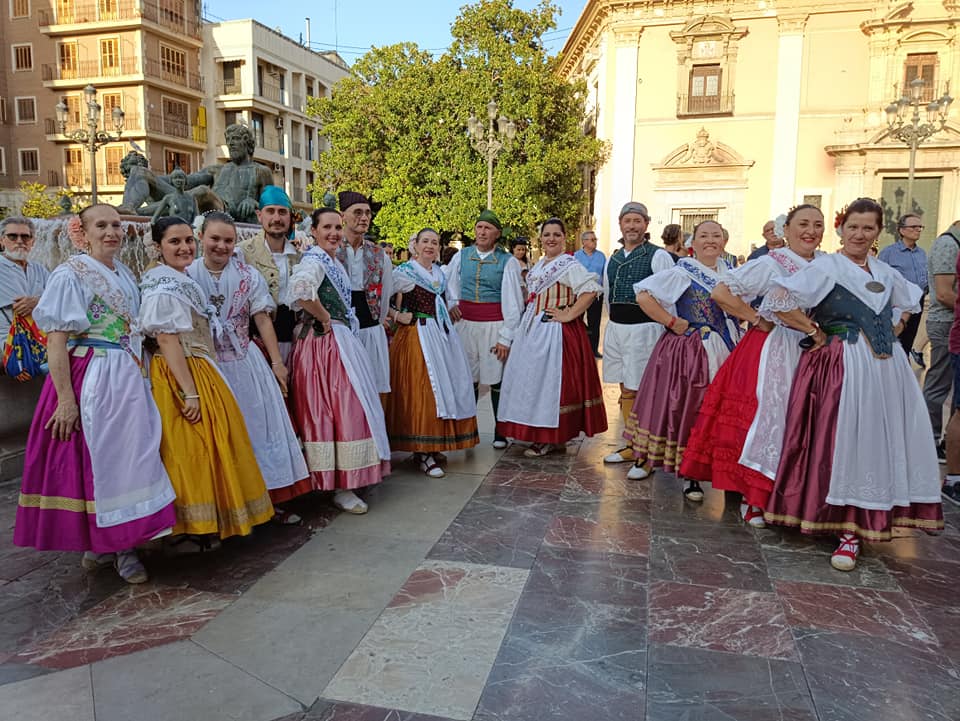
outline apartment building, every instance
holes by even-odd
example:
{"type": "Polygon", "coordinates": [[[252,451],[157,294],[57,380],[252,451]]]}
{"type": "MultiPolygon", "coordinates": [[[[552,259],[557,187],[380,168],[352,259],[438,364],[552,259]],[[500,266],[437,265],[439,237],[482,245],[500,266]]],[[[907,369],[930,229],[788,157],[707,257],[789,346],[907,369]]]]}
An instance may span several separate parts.
{"type": "Polygon", "coordinates": [[[195,0],[0,0],[3,21],[0,25],[0,46],[5,52],[0,72],[0,189],[14,189],[22,180],[89,193],[92,158],[82,145],[59,133],[55,107],[61,100],[68,106],[66,132],[88,127],[84,87],[94,85],[101,110],[100,129],[114,134],[112,110],[118,106],[126,113],[121,140],[104,145],[94,157],[99,196],[106,201],[119,201],[124,186],[119,163],[134,143],[143,149],[153,168],[166,173],[178,166],[189,172],[201,167],[207,147],[203,75],[200,64],[201,32],[200,4],[195,0]]]}
{"type": "Polygon", "coordinates": [[[211,162],[225,161],[228,157],[223,131],[230,124],[242,122],[254,131],[257,144],[255,159],[273,169],[276,184],[285,188],[295,205],[303,209],[313,208],[308,188],[314,181],[313,162],[325,147],[318,121],[305,115],[307,98],[328,96],[334,84],[351,71],[337,53],[318,53],[251,19],[206,23],[203,28],[203,46],[201,60],[210,80],[207,90],[209,105],[207,152],[211,162]]]}
{"type": "MultiPolygon", "coordinates": [[[[846,0],[831,2],[800,0],[588,0],[563,50],[560,71],[564,77],[585,80],[593,113],[587,130],[611,143],[611,160],[585,177],[593,208],[583,224],[596,229],[602,246],[614,247],[618,238],[617,211],[628,198],[647,203],[655,235],[666,223],[679,223],[689,230],[698,220],[717,219],[731,231],[731,249],[740,254],[759,241],[763,223],[806,201],[820,206],[831,226],[835,212],[860,195],[882,199],[890,229],[898,215],[908,210],[923,213],[925,229],[920,243],[925,246],[960,214],[960,102],[948,108],[945,128],[922,143],[917,151],[914,182],[909,184],[910,149],[890,132],[886,110],[896,99],[910,95],[912,81],[922,80],[918,96],[921,120],[939,126],[941,116],[927,105],[960,88],[960,2],[956,0],[846,0]]],[[[824,238],[824,248],[836,247],[837,238],[831,230],[824,238]]],[[[909,124],[912,109],[901,104],[904,120],[909,124]]],[[[880,243],[894,240],[888,231],[880,243]]]]}

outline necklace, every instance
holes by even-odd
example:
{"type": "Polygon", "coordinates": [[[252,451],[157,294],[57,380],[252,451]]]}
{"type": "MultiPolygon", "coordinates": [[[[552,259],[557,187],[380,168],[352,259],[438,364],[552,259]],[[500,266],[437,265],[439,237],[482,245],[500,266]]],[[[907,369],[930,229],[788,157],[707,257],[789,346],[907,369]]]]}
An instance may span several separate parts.
{"type": "Polygon", "coordinates": [[[840,253],[849,259],[852,262],[859,267],[866,268],[869,261],[865,258],[863,262],[859,262],[857,261],[844,251],[840,253]]]}

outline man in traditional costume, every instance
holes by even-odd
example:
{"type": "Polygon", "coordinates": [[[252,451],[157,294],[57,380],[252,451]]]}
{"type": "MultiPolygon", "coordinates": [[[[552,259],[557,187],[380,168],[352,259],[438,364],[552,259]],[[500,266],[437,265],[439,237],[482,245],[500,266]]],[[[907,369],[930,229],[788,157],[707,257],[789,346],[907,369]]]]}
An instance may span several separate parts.
{"type": "Polygon", "coordinates": [[[389,300],[392,293],[392,263],[381,246],[365,238],[372,220],[372,209],[369,199],[359,193],[346,191],[339,194],[338,198],[343,221],[343,241],[336,255],[337,259],[346,269],[350,277],[352,306],[359,322],[359,338],[371,361],[378,393],[383,394],[390,392],[390,376],[389,355],[385,324],[389,308],[389,300]]]}
{"type": "MultiPolygon", "coordinates": [[[[495,423],[498,412],[503,368],[524,308],[524,300],[521,288],[521,266],[517,259],[497,245],[503,227],[493,211],[486,209],[480,215],[475,225],[475,243],[459,252],[450,262],[449,281],[447,292],[451,318],[455,321],[471,368],[475,392],[475,396],[479,396],[479,384],[489,385],[495,423]]],[[[505,437],[495,433],[493,447],[501,450],[508,445],[505,437]]]]}
{"type": "Polygon", "coordinates": [[[292,204],[286,192],[281,187],[269,185],[265,187],[259,198],[259,208],[256,212],[262,230],[250,238],[238,244],[238,250],[244,262],[259,271],[266,280],[272,298],[277,307],[273,317],[273,323],[283,361],[287,361],[292,343],[296,315],[290,307],[289,294],[289,281],[293,267],[300,261],[300,254],[292,242],[295,230],[292,215],[292,204]]]}
{"type": "Polygon", "coordinates": [[[0,310],[0,346],[1,348],[7,335],[14,315],[29,316],[38,303],[45,287],[49,272],[43,265],[27,260],[35,239],[35,230],[32,221],[24,217],[12,216],[0,221],[0,310]]]}
{"type": "MultiPolygon", "coordinates": [[[[603,382],[619,384],[621,413],[625,424],[629,416],[646,364],[663,331],[663,326],[651,319],[638,305],[634,285],[644,280],[656,272],[672,267],[675,261],[668,252],[650,243],[645,237],[650,218],[646,206],[632,200],[623,206],[619,215],[622,246],[610,256],[604,277],[604,297],[607,301],[609,318],[604,338],[603,382]]],[[[625,447],[604,457],[604,463],[618,463],[635,460],[631,447],[625,447]]]]}

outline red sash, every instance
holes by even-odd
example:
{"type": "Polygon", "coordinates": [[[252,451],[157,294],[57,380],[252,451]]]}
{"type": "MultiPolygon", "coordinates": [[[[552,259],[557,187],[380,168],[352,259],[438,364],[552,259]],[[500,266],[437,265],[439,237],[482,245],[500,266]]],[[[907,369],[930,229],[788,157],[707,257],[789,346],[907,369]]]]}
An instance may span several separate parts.
{"type": "Polygon", "coordinates": [[[461,300],[459,302],[459,309],[463,319],[471,321],[483,322],[498,321],[502,321],[503,317],[501,303],[495,302],[476,302],[461,300]]]}

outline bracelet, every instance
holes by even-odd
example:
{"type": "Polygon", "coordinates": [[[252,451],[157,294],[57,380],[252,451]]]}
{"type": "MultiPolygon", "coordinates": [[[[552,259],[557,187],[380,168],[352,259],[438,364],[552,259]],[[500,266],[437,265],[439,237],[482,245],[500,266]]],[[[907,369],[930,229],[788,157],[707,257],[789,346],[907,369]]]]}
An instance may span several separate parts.
{"type": "Polygon", "coordinates": [[[190,400],[194,399],[199,400],[201,395],[197,394],[192,394],[190,395],[184,395],[182,396],[183,400],[190,400]]]}
{"type": "Polygon", "coordinates": [[[820,330],[820,326],[814,322],[812,331],[804,333],[808,337],[815,337],[820,330]]]}
{"type": "Polygon", "coordinates": [[[672,316],[670,321],[666,326],[667,330],[672,330],[677,320],[677,316],[672,316]]]}
{"type": "Polygon", "coordinates": [[[271,362],[271,366],[274,367],[278,366],[282,366],[285,364],[282,362],[271,362]]]}

